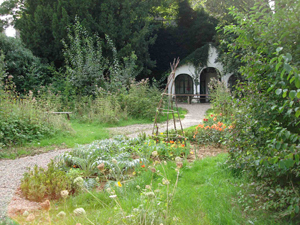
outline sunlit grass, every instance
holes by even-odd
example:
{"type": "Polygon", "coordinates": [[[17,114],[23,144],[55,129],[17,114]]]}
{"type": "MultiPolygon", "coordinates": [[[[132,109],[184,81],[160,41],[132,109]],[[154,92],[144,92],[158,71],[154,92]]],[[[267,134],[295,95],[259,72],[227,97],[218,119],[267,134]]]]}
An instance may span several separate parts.
{"type": "MultiPolygon", "coordinates": [[[[221,224],[285,224],[282,222],[277,222],[264,212],[245,213],[242,208],[238,203],[238,192],[243,190],[240,184],[249,182],[244,178],[234,176],[224,164],[227,158],[227,154],[221,154],[216,157],[209,157],[189,164],[185,162],[180,174],[178,186],[176,190],[174,199],[170,208],[170,224],[221,224]],[[179,220],[173,221],[174,216],[179,220]]],[[[113,222],[117,216],[121,217],[119,208],[113,199],[109,198],[110,194],[105,191],[93,191],[94,196],[108,206],[103,207],[93,196],[85,192],[68,198],[65,204],[63,200],[51,202],[53,206],[50,211],[51,219],[53,224],[77,224],[75,223],[88,224],[84,217],[75,217],[71,214],[75,208],[84,208],[89,219],[96,224],[114,224],[113,222]],[[59,219],[55,216],[61,211],[65,211],[68,216],[64,219],[59,219]]],[[[140,204],[140,191],[135,187],[138,185],[143,188],[147,185],[152,184],[153,189],[157,188],[162,181],[161,177],[154,175],[149,169],[130,181],[125,183],[120,187],[116,188],[116,194],[124,211],[127,215],[140,204]]],[[[164,168],[169,179],[173,185],[176,179],[176,174],[175,170],[176,166],[174,162],[169,162],[164,168]]],[[[163,168],[157,167],[161,170],[163,168]]]]}

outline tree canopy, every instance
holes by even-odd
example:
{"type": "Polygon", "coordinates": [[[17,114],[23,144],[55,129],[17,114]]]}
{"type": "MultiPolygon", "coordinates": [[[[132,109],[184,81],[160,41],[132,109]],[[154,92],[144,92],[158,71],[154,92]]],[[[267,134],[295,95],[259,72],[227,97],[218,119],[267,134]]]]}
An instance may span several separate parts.
{"type": "Polygon", "coordinates": [[[21,8],[19,12],[19,16],[15,18],[15,27],[20,30],[21,39],[25,44],[36,56],[40,57],[47,62],[54,62],[56,67],[60,67],[64,61],[62,51],[63,46],[61,40],[67,37],[67,26],[74,23],[76,15],[84,27],[91,33],[96,33],[103,39],[107,33],[115,44],[118,51],[119,58],[124,57],[134,51],[138,58],[138,66],[146,72],[155,65],[155,61],[151,60],[148,51],[149,45],[153,44],[156,38],[152,35],[155,25],[150,18],[153,6],[157,5],[157,1],[119,0],[105,0],[99,1],[91,0],[83,1],[73,0],[69,1],[65,0],[27,0],[21,8]]]}

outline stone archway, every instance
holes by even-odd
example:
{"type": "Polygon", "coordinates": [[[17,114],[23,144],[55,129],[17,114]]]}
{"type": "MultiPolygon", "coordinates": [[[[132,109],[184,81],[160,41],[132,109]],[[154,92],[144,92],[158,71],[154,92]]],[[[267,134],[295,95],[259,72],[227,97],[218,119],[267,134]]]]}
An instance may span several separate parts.
{"type": "MultiPolygon", "coordinates": [[[[208,95],[209,94],[208,85],[211,79],[213,78],[221,80],[220,79],[220,74],[219,70],[213,67],[208,67],[206,68],[205,68],[201,71],[199,76],[200,82],[200,94],[204,94],[208,95]]],[[[204,99],[201,99],[201,102],[207,102],[208,100],[208,98],[204,99]]]]}
{"type": "Polygon", "coordinates": [[[194,92],[193,88],[194,86],[193,81],[191,76],[187,74],[181,74],[177,76],[176,75],[175,82],[175,94],[193,94],[194,92]]]}
{"type": "Polygon", "coordinates": [[[193,80],[191,76],[187,74],[179,74],[175,79],[175,94],[178,95],[177,100],[182,101],[186,101],[184,100],[191,99],[187,96],[179,96],[181,95],[190,94],[194,94],[194,84],[193,80]]]}

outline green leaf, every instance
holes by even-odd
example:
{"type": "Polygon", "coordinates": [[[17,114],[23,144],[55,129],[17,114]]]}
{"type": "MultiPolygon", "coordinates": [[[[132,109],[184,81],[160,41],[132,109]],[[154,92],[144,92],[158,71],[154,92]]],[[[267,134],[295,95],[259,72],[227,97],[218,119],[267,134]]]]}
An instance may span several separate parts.
{"type": "Polygon", "coordinates": [[[282,64],[280,61],[279,64],[278,62],[275,69],[276,69],[277,72],[279,68],[282,64]]]}
{"type": "Polygon", "coordinates": [[[278,95],[280,95],[282,93],[282,89],[277,89],[275,93],[278,95]]]}
{"type": "Polygon", "coordinates": [[[295,84],[297,88],[300,88],[300,74],[296,74],[295,77],[295,84]]]}
{"type": "Polygon", "coordinates": [[[277,47],[276,50],[277,54],[278,53],[283,50],[283,47],[277,47]]]}
{"type": "Polygon", "coordinates": [[[298,117],[300,116],[300,110],[299,108],[296,112],[295,116],[298,117]]]}
{"type": "Polygon", "coordinates": [[[292,59],[292,55],[289,53],[287,53],[286,56],[289,60],[290,62],[292,59]]]}
{"type": "Polygon", "coordinates": [[[289,93],[289,97],[291,98],[292,101],[295,97],[296,95],[297,94],[295,90],[291,90],[289,93]]]}
{"type": "Polygon", "coordinates": [[[297,98],[299,98],[300,100],[300,89],[298,89],[297,92],[297,98]]]}
{"type": "Polygon", "coordinates": [[[289,64],[285,63],[284,64],[284,69],[289,73],[292,69],[292,68],[289,64]]]}
{"type": "Polygon", "coordinates": [[[284,89],[283,91],[283,95],[282,95],[284,99],[287,95],[288,89],[284,89]]]}

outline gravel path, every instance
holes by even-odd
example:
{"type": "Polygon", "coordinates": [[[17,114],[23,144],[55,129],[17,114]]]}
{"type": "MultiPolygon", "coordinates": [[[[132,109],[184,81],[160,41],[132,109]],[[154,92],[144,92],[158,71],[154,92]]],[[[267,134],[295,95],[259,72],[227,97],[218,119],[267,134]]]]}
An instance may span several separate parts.
{"type": "MultiPolygon", "coordinates": [[[[14,160],[0,160],[0,223],[2,218],[6,215],[7,207],[13,195],[20,184],[20,181],[24,173],[28,167],[32,167],[36,164],[44,167],[56,156],[66,151],[68,151],[71,149],[63,149],[65,150],[52,151],[47,153],[21,158],[14,160]]],[[[200,123],[204,117],[206,110],[210,108],[210,104],[178,104],[179,107],[185,108],[189,111],[182,122],[183,128],[186,128],[200,123]]],[[[153,124],[143,124],[139,125],[133,125],[124,127],[110,128],[111,132],[121,134],[125,134],[129,137],[136,137],[140,132],[144,132],[148,135],[152,134],[153,124]]],[[[159,125],[159,132],[163,132],[166,128],[166,123],[159,125]]],[[[179,123],[177,123],[176,127],[179,127],[179,123]]],[[[169,126],[169,129],[172,129],[172,126],[169,126]]]]}

